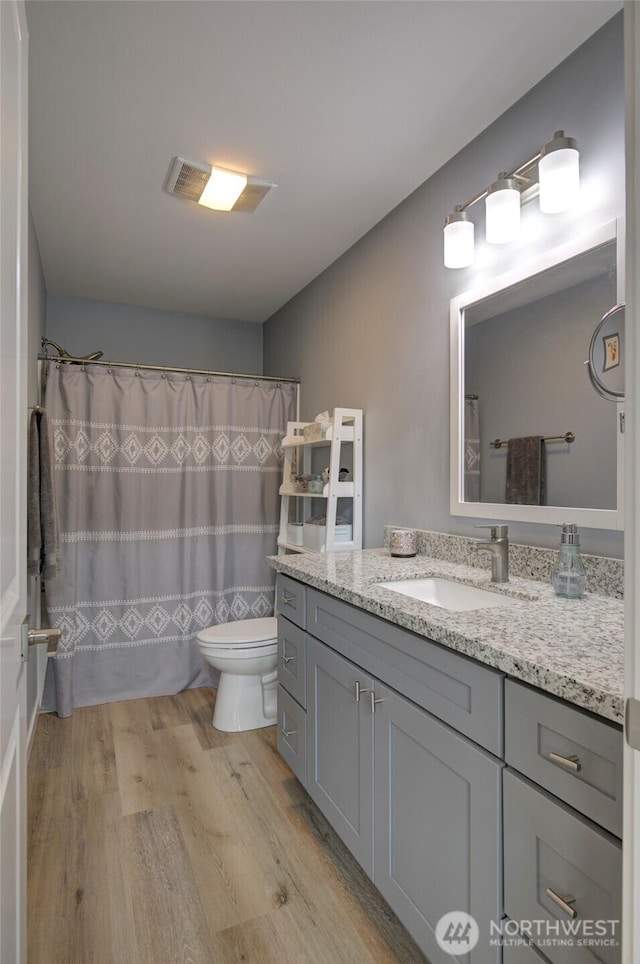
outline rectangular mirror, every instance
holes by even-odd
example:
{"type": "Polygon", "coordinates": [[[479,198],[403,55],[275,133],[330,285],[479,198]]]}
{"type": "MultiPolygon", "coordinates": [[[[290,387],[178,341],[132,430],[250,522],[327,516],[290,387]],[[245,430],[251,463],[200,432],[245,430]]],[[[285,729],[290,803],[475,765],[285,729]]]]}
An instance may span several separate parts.
{"type": "Polygon", "coordinates": [[[527,522],[556,523],[571,521],[588,528],[622,529],[622,507],[624,402],[606,401],[593,389],[585,366],[592,334],[605,312],[624,300],[622,223],[618,219],[451,300],[451,511],[453,515],[527,522]]]}

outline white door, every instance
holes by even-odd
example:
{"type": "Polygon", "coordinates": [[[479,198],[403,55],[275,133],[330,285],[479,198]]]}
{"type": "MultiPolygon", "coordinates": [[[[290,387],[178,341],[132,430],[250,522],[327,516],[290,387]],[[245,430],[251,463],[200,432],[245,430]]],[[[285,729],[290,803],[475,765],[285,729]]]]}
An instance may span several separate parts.
{"type": "Polygon", "coordinates": [[[21,658],[21,627],[27,611],[26,584],[26,367],[27,297],[27,33],[23,0],[0,0],[0,459],[0,964],[26,964],[26,667],[21,658]]]}
{"type": "MultiPolygon", "coordinates": [[[[640,11],[636,2],[626,1],[625,6],[626,155],[626,298],[627,306],[625,330],[628,355],[625,371],[625,383],[629,429],[627,434],[625,460],[625,610],[626,638],[625,687],[627,698],[640,701],[640,388],[640,333],[638,329],[640,314],[640,283],[637,275],[640,252],[640,11]]],[[[623,855],[623,964],[637,964],[640,960],[640,807],[640,751],[625,745],[623,855]]]]}

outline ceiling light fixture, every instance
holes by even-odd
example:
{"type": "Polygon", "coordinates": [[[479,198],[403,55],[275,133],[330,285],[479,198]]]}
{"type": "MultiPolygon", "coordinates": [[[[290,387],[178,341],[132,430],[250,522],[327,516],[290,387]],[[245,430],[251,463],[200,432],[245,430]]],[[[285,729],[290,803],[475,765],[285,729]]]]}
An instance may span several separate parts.
{"type": "MultiPolygon", "coordinates": [[[[520,226],[520,212],[524,192],[539,184],[540,210],[545,213],[556,213],[566,210],[574,204],[579,194],[579,155],[575,139],[566,136],[561,129],[535,156],[511,173],[501,172],[491,185],[461,205],[456,205],[453,213],[446,217],[444,229],[444,265],[449,268],[468,267],[474,260],[473,225],[466,210],[485,198],[486,206],[486,240],[493,244],[507,243],[518,237],[520,226]]],[[[524,201],[529,200],[532,195],[528,194],[524,201]]]]}
{"type": "Polygon", "coordinates": [[[169,170],[164,186],[165,191],[217,211],[253,212],[270,189],[277,186],[273,182],[234,171],[228,170],[197,161],[190,161],[178,156],[173,158],[169,170]]]}
{"type": "Polygon", "coordinates": [[[199,204],[214,210],[225,211],[231,211],[247,185],[248,179],[246,175],[212,166],[209,179],[198,201],[199,204]]]}

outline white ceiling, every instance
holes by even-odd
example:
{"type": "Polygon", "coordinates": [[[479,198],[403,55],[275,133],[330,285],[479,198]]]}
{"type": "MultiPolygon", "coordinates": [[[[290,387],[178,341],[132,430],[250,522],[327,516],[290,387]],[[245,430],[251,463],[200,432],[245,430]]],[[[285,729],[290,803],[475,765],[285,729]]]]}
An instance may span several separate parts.
{"type": "Polygon", "coordinates": [[[617,0],[542,0],[413,2],[376,0],[217,2],[182,0],[163,2],[61,2],[27,2],[30,43],[30,195],[48,292],[253,321],[264,321],[620,9],[617,0]],[[274,180],[277,184],[254,214],[215,213],[161,191],[171,158],[178,154],[274,180]]]}

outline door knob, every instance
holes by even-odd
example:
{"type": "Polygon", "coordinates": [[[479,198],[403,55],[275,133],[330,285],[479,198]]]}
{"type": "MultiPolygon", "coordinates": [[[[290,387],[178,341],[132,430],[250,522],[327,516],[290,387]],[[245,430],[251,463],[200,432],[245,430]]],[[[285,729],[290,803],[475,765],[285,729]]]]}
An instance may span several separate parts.
{"type": "Polygon", "coordinates": [[[29,647],[33,645],[43,644],[47,644],[47,657],[56,656],[61,631],[58,627],[35,629],[30,629],[28,623],[28,616],[22,624],[22,660],[27,662],[29,653],[29,647]]]}

